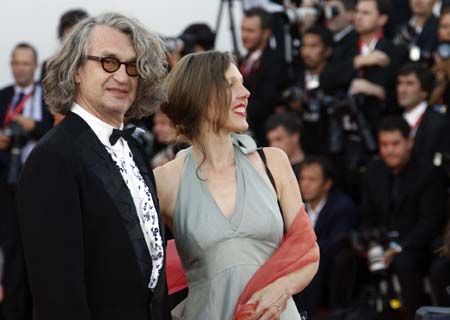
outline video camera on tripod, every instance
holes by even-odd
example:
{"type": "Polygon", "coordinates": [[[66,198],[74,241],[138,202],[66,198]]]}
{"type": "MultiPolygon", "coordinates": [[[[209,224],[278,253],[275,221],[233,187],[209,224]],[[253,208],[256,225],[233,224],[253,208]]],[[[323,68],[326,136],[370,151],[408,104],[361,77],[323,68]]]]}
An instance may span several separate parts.
{"type": "Polygon", "coordinates": [[[363,103],[364,96],[358,95],[337,95],[333,96],[327,95],[320,89],[318,82],[316,87],[310,87],[303,90],[301,84],[298,82],[293,84],[283,91],[282,96],[283,103],[290,105],[298,101],[302,110],[295,110],[302,112],[302,117],[304,121],[315,122],[319,122],[322,117],[326,116],[328,132],[328,151],[333,154],[338,154],[344,152],[345,140],[345,131],[354,131],[359,136],[363,143],[367,152],[372,153],[377,150],[377,144],[367,119],[363,112],[359,106],[363,103]]]}

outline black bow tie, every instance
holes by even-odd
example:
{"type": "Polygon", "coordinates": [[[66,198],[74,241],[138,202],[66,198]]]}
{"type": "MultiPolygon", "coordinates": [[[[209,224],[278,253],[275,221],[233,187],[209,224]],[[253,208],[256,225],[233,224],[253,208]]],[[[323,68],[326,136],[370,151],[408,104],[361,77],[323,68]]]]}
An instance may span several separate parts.
{"type": "Polygon", "coordinates": [[[109,140],[112,146],[114,146],[117,142],[120,137],[126,139],[131,137],[133,132],[134,132],[136,127],[132,127],[122,130],[117,129],[113,129],[112,133],[109,138],[109,140]]]}

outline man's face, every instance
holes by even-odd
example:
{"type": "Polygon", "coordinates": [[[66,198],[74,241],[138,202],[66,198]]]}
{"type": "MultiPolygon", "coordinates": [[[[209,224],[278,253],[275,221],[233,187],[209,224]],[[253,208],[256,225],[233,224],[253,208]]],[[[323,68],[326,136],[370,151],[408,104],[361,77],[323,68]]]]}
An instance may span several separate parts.
{"type": "Polygon", "coordinates": [[[428,16],[432,14],[433,7],[436,1],[434,0],[409,0],[410,7],[413,14],[416,15],[424,16],[428,16]]]}
{"type": "Polygon", "coordinates": [[[385,16],[380,14],[378,10],[377,5],[375,1],[367,0],[362,0],[357,3],[355,17],[355,30],[359,33],[363,35],[372,33],[377,31],[381,29],[387,21],[385,16]]]}
{"type": "MultiPolygon", "coordinates": [[[[130,77],[126,72],[125,65],[121,65],[119,69],[113,73],[109,73],[104,70],[101,63],[97,61],[88,60],[78,68],[75,78],[76,86],[76,102],[95,114],[98,117],[106,122],[111,123],[105,120],[112,119],[121,122],[126,112],[133,103],[135,101],[139,77],[130,77]]],[[[101,57],[114,57],[123,62],[130,62],[136,60],[136,53],[131,40],[128,35],[110,27],[100,25],[94,27],[91,33],[89,55],[101,57]]]]}
{"type": "Polygon", "coordinates": [[[299,146],[299,133],[289,134],[288,131],[281,125],[267,132],[267,137],[270,147],[276,147],[281,149],[290,157],[299,146]]]}
{"type": "Polygon", "coordinates": [[[315,34],[308,33],[303,36],[302,45],[300,49],[300,53],[304,63],[308,69],[315,69],[321,64],[325,62],[327,58],[327,49],[324,44],[321,37],[315,34]]]}
{"type": "Polygon", "coordinates": [[[405,167],[409,160],[409,159],[413,145],[413,141],[412,138],[405,138],[399,130],[395,130],[393,131],[380,131],[378,134],[379,145],[379,149],[380,155],[384,163],[392,170],[400,170],[405,167]]]}
{"type": "Polygon", "coordinates": [[[308,202],[315,201],[320,201],[328,192],[331,186],[331,180],[324,180],[322,168],[319,164],[309,164],[302,166],[300,173],[299,180],[299,184],[302,196],[304,200],[308,202]]]}
{"type": "Polygon", "coordinates": [[[34,77],[35,71],[37,67],[36,58],[32,50],[28,48],[18,48],[14,50],[12,56],[11,65],[14,78],[17,85],[24,87],[31,85],[34,81],[34,77]]]}
{"type": "Polygon", "coordinates": [[[242,21],[241,30],[241,36],[243,45],[245,49],[249,52],[253,52],[259,49],[263,49],[265,46],[270,35],[270,31],[261,29],[261,23],[260,18],[256,16],[251,17],[244,17],[242,21]]]}
{"type": "Polygon", "coordinates": [[[403,75],[399,75],[397,81],[397,97],[399,106],[407,111],[417,106],[422,101],[426,100],[427,94],[426,92],[422,90],[420,82],[416,75],[413,73],[411,74],[403,75]]]}
{"type": "Polygon", "coordinates": [[[331,19],[326,19],[326,27],[334,33],[337,33],[343,30],[347,27],[353,23],[353,11],[347,11],[344,6],[342,1],[336,0],[325,1],[325,6],[329,8],[334,7],[338,9],[339,14],[331,19]]]}

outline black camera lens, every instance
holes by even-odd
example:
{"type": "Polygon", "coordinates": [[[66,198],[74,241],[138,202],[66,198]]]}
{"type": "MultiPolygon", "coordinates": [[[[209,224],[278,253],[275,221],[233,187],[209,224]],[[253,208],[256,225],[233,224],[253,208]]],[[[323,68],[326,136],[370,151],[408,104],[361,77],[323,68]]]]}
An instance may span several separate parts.
{"type": "Polygon", "coordinates": [[[450,59],[450,43],[446,42],[443,42],[439,44],[437,48],[437,54],[443,59],[450,59]]]}

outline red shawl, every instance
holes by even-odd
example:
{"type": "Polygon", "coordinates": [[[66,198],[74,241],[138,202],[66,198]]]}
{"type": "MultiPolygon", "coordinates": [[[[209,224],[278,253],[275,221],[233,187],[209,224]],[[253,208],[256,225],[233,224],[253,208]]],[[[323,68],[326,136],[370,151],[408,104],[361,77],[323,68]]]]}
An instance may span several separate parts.
{"type": "Polygon", "coordinates": [[[167,255],[166,262],[166,273],[169,295],[177,292],[182,290],[188,286],[183,267],[182,266],[181,261],[176,248],[174,240],[172,239],[167,242],[167,246],[166,255],[167,255]]]}
{"type": "Polygon", "coordinates": [[[256,309],[256,304],[246,304],[253,294],[280,278],[294,272],[303,267],[319,260],[319,256],[313,251],[316,241],[316,237],[303,205],[298,213],[279,247],[269,259],[254,275],[250,280],[239,298],[234,315],[234,320],[253,320],[253,315],[256,309]]]}

